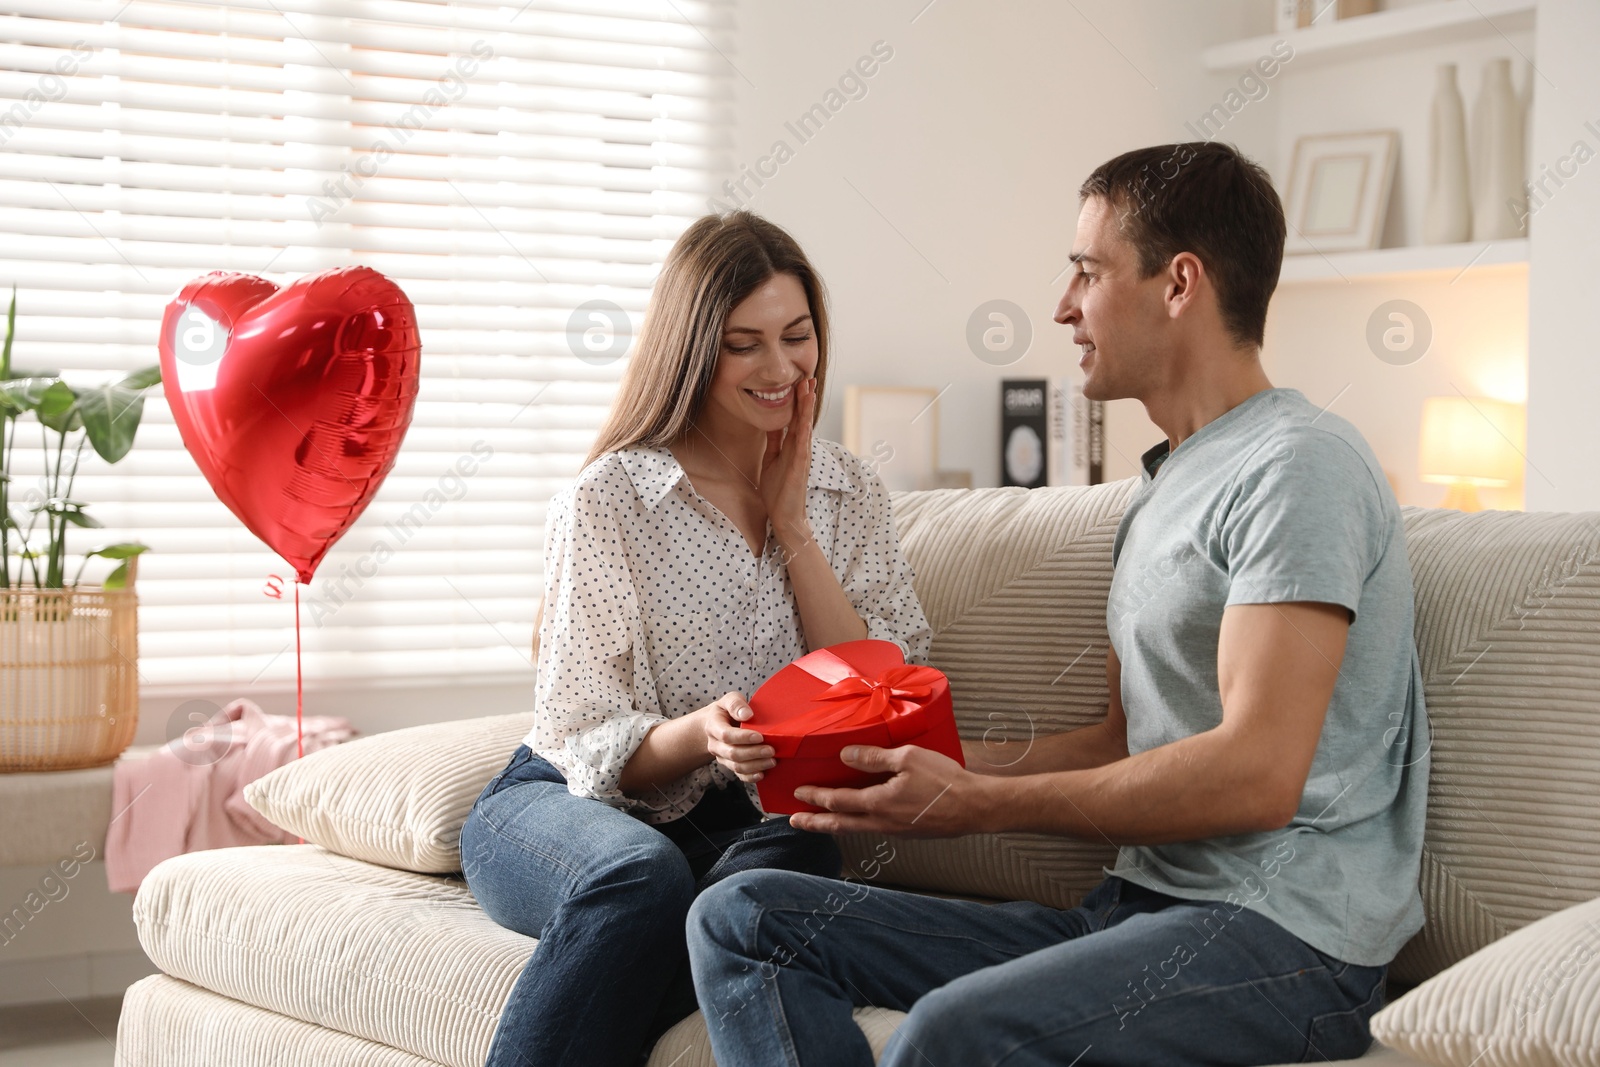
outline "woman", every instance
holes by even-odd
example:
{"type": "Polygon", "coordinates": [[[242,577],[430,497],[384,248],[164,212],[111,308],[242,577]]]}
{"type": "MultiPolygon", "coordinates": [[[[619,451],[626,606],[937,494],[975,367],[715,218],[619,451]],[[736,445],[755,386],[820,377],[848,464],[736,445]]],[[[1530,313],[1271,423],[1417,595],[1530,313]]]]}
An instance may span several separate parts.
{"type": "Polygon", "coordinates": [[[698,891],[739,870],[772,866],[836,877],[842,860],[831,837],[801,832],[782,817],[763,820],[755,785],[775,762],[759,733],[739,726],[751,714],[745,696],[789,662],[815,648],[867,637],[897,641],[913,661],[925,661],[931,636],[893,530],[885,489],[873,471],[839,446],[812,437],[827,361],[827,317],[822,284],[796,242],[780,228],[746,212],[701,218],[674,244],[657,282],[633,358],[610,416],[575,484],[552,501],[548,517],[545,614],[540,631],[534,730],[477,800],[462,832],[463,874],[493,920],[541,941],[510,995],[489,1054],[490,1065],[634,1065],[665,1030],[695,1008],[684,937],[686,911],[698,891]]]}

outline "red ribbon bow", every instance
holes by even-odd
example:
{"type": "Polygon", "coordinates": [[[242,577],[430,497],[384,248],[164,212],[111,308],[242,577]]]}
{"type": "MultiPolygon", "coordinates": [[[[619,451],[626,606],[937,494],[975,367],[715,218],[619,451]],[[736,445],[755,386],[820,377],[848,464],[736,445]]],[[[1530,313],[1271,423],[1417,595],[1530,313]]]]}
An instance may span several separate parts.
{"type": "Polygon", "coordinates": [[[944,677],[939,671],[925,666],[902,664],[888,669],[877,679],[866,678],[855,667],[827,650],[818,650],[796,661],[797,666],[821,680],[831,682],[830,687],[814,697],[815,701],[834,701],[841,705],[837,713],[812,725],[813,732],[828,728],[858,726],[881,721],[887,722],[915,710],[932,697],[935,683],[944,677]]]}

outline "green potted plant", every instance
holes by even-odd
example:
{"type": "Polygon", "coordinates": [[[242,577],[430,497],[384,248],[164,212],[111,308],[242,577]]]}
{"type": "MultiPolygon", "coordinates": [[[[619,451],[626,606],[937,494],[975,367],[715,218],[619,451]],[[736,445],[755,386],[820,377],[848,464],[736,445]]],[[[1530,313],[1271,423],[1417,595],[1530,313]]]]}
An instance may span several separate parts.
{"type": "Polygon", "coordinates": [[[0,771],[59,769],[98,765],[115,759],[131,741],[137,724],[137,601],[133,585],[137,557],[149,547],[135,541],[104,544],[86,550],[69,580],[67,537],[68,529],[102,527],[72,491],[85,444],[111,464],[129,452],[142,415],[144,392],[161,381],[159,365],[143,369],[118,382],[83,388],[71,386],[51,371],[19,371],[11,363],[17,298],[13,290],[0,357],[0,771]],[[18,452],[17,434],[29,421],[39,424],[45,472],[27,491],[12,469],[18,452]],[[98,557],[120,561],[99,586],[85,586],[81,579],[89,560],[98,557]]]}

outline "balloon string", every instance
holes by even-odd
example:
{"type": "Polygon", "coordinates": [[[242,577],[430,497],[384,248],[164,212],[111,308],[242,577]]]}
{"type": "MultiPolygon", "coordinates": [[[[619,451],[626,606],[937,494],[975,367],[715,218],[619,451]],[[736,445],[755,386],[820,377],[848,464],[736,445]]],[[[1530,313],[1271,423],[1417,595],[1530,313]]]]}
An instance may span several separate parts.
{"type": "Polygon", "coordinates": [[[295,628],[296,650],[296,715],[297,759],[303,758],[303,680],[301,656],[301,634],[299,596],[299,584],[298,579],[295,583],[295,628]]]}
{"type": "MultiPolygon", "coordinates": [[[[297,759],[303,758],[303,678],[301,656],[301,636],[299,594],[299,583],[298,578],[294,584],[295,594],[295,628],[296,650],[296,725],[297,759]]],[[[306,840],[302,837],[298,837],[298,843],[303,845],[306,840]]]]}

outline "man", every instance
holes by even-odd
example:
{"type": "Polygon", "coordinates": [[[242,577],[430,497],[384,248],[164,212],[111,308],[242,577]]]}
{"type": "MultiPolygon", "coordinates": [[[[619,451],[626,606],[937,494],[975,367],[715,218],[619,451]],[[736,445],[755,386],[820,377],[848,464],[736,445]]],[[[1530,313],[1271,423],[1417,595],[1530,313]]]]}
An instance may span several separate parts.
{"type": "Polygon", "coordinates": [[[845,762],[894,777],[866,790],[808,788],[797,795],[827,811],[792,817],[804,829],[934,835],[1026,830],[1117,842],[1117,865],[1076,909],[942,900],[772,870],[732,877],[699,898],[688,920],[696,986],[719,1065],[869,1065],[873,1060],[850,1009],[867,1004],[910,1012],[882,1057],[883,1065],[1277,1063],[1358,1057],[1369,1047],[1368,1019],[1381,1006],[1386,965],[1423,922],[1417,883],[1427,783],[1426,722],[1413,627],[1412,588],[1398,506],[1370,449],[1354,426],[1293,390],[1272,388],[1259,363],[1267,307],[1280,270],[1286,223],[1267,173],[1226,145],[1195,142],[1133,151],[1103,164],[1083,183],[1072,276],[1054,318],[1073,329],[1091,399],[1139,398],[1167,438],[1142,455],[1143,479],[1116,532],[1108,607],[1108,708],[1104,722],[1039,740],[1018,764],[996,769],[970,746],[968,768],[920,747],[846,750],[845,762]]]}

